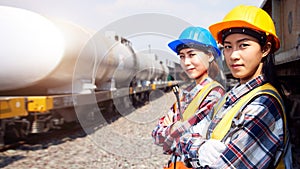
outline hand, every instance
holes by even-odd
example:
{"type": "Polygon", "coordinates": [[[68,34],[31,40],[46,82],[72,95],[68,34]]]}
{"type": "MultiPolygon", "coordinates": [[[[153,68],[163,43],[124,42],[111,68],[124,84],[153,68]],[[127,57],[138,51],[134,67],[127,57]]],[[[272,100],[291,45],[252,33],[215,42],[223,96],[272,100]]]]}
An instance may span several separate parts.
{"type": "Polygon", "coordinates": [[[183,125],[184,125],[184,122],[180,121],[177,121],[171,126],[170,133],[172,133],[183,125]]]}
{"type": "Polygon", "coordinates": [[[218,140],[213,139],[209,139],[200,147],[198,151],[199,161],[201,166],[207,166],[205,165],[211,166],[221,155],[226,148],[226,145],[218,140]]]}
{"type": "Polygon", "coordinates": [[[164,126],[168,126],[172,124],[173,123],[173,119],[174,113],[172,111],[168,111],[166,115],[165,115],[162,123],[164,126]]]}
{"type": "Polygon", "coordinates": [[[165,153],[166,152],[170,151],[171,146],[172,147],[174,140],[178,140],[179,139],[181,135],[181,131],[185,131],[183,127],[179,132],[175,132],[175,131],[183,126],[185,122],[179,121],[177,121],[171,125],[170,128],[169,135],[167,136],[163,145],[163,149],[165,153]]]}
{"type": "Polygon", "coordinates": [[[179,150],[184,154],[191,157],[188,158],[196,158],[196,154],[198,153],[198,150],[201,145],[205,140],[206,139],[203,139],[199,133],[186,133],[181,136],[179,141],[177,145],[177,150],[179,150]],[[194,151],[193,152],[193,153],[190,152],[194,151]]]}

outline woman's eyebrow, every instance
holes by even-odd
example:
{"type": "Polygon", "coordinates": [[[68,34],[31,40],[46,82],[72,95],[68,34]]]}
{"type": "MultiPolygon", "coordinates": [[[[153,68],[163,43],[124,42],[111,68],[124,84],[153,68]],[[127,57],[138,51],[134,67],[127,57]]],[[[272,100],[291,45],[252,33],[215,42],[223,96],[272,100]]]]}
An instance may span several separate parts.
{"type": "Polygon", "coordinates": [[[192,49],[186,52],[189,53],[187,54],[194,52],[196,50],[192,49]]]}
{"type": "MultiPolygon", "coordinates": [[[[190,49],[192,50],[188,50],[186,53],[189,54],[195,51],[194,49],[190,49]]],[[[185,53],[182,53],[181,52],[177,55],[183,54],[185,53]]]]}
{"type": "Polygon", "coordinates": [[[237,40],[237,44],[238,43],[245,41],[250,41],[248,40],[254,41],[252,39],[246,38],[242,38],[244,39],[237,40]]]}
{"type": "MultiPolygon", "coordinates": [[[[243,39],[236,40],[235,43],[239,43],[245,41],[255,41],[253,39],[245,38],[241,38],[243,39]]],[[[224,45],[226,43],[231,44],[231,42],[229,41],[224,41],[224,45]]]]}

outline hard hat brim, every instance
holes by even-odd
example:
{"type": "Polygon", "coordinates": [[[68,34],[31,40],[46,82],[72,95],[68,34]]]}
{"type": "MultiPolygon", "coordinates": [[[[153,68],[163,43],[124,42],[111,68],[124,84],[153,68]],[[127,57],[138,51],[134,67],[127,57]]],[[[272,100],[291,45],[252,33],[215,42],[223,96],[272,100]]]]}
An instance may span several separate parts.
{"type": "MultiPolygon", "coordinates": [[[[198,44],[202,46],[207,46],[207,44],[204,44],[194,40],[188,39],[182,39],[178,40],[175,40],[171,42],[168,44],[169,48],[175,52],[176,53],[178,53],[177,48],[179,45],[183,44],[187,44],[191,43],[198,44]]],[[[214,47],[216,51],[218,54],[219,57],[220,55],[221,54],[219,49],[214,47]]]]}
{"type": "Polygon", "coordinates": [[[274,47],[275,51],[279,49],[280,47],[280,42],[277,36],[271,33],[261,29],[245,21],[241,20],[234,20],[232,21],[226,21],[217,23],[210,26],[209,25],[209,29],[214,38],[218,41],[218,43],[222,44],[222,34],[218,32],[220,32],[223,30],[230,28],[234,28],[234,27],[238,28],[239,27],[243,27],[252,29],[260,31],[265,32],[272,35],[274,37],[275,45],[274,47]]]}

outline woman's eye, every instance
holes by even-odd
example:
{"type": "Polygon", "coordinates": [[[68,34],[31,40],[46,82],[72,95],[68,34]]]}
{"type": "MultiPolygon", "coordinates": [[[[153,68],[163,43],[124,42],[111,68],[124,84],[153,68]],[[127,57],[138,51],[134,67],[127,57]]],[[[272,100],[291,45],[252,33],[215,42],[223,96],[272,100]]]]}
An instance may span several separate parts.
{"type": "Polygon", "coordinates": [[[230,45],[226,45],[225,44],[224,49],[230,49],[232,47],[230,45]]]}
{"type": "Polygon", "coordinates": [[[244,48],[250,45],[248,44],[244,44],[246,43],[240,45],[241,48],[244,48]]]}
{"type": "Polygon", "coordinates": [[[197,54],[194,53],[193,53],[189,54],[189,56],[190,58],[195,56],[197,54]]]}

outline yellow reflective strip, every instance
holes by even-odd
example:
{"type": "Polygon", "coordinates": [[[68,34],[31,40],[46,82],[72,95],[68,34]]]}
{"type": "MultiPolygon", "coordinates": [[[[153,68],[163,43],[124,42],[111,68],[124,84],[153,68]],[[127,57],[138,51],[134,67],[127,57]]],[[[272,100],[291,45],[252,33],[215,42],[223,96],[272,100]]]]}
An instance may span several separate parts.
{"type": "Polygon", "coordinates": [[[203,87],[200,92],[199,91],[197,95],[188,106],[184,112],[182,116],[183,116],[183,121],[185,121],[187,120],[194,115],[197,110],[199,106],[203,101],[204,99],[210,91],[214,88],[218,86],[220,86],[220,84],[214,81],[212,81],[203,87]]]}

